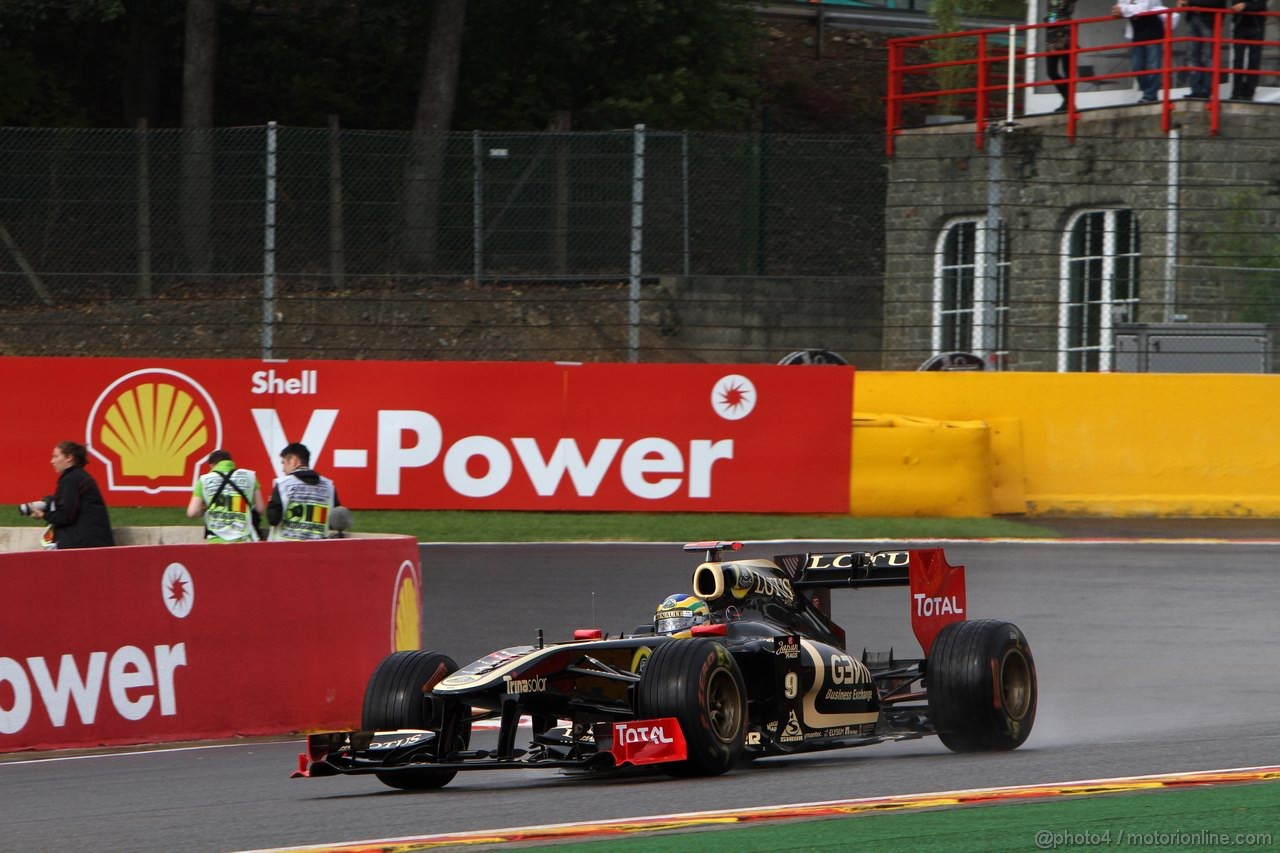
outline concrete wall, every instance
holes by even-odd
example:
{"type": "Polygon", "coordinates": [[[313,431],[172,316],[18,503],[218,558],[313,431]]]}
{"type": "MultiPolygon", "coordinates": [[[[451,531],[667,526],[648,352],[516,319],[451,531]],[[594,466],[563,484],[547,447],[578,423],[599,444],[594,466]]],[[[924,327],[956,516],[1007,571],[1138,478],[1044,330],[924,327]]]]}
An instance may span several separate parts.
{"type": "Polygon", "coordinates": [[[917,433],[913,450],[903,451],[900,438],[886,439],[884,429],[855,429],[851,494],[854,515],[983,515],[984,503],[992,513],[1189,516],[1280,517],[1280,448],[1275,425],[1280,422],[1280,377],[1233,375],[864,372],[856,374],[855,411],[903,414],[938,421],[983,422],[987,441],[929,441],[928,430],[917,433]],[[927,495],[927,512],[914,511],[912,495],[927,495]]]}

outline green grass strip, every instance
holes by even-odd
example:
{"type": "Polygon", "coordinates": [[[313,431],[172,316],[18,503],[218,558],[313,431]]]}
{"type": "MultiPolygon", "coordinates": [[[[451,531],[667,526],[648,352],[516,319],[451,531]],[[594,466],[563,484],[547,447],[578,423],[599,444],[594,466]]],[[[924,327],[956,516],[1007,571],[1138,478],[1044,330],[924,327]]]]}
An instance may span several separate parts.
{"type": "Polygon", "coordinates": [[[624,840],[594,841],[536,846],[539,851],[571,850],[575,853],[719,853],[772,853],[782,851],[908,850],[917,853],[971,851],[1093,850],[1147,850],[1274,849],[1280,842],[1280,783],[1268,783],[1084,797],[1060,800],[974,806],[907,813],[877,814],[803,822],[782,822],[745,828],[637,835],[624,840]]]}
{"type": "MultiPolygon", "coordinates": [[[[857,518],[839,515],[528,512],[478,511],[384,511],[354,510],[355,531],[409,534],[424,542],[534,542],[595,541],[688,542],[709,539],[898,539],[933,538],[1056,537],[1057,532],[1029,523],[1006,519],[980,518],[857,518]]],[[[200,519],[188,519],[183,508],[110,507],[112,526],[200,526],[200,519]]],[[[9,524],[41,526],[34,520],[21,518],[14,512],[9,524]]]]}

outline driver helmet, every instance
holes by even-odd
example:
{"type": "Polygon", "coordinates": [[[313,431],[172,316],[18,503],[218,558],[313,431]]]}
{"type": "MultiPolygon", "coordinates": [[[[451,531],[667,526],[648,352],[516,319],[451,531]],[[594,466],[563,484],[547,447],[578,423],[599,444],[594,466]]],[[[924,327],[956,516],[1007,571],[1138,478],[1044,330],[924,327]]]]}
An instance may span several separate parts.
{"type": "Polygon", "coordinates": [[[661,602],[654,615],[654,629],[656,634],[671,635],[690,631],[693,626],[710,622],[710,607],[701,599],[691,594],[677,593],[669,596],[661,602]]]}

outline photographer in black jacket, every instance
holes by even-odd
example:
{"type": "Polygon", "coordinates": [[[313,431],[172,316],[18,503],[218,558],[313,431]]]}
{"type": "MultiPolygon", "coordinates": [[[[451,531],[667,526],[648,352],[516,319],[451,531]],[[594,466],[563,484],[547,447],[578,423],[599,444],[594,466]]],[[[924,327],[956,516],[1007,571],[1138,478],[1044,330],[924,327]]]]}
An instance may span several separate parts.
{"type": "Polygon", "coordinates": [[[50,525],[53,538],[53,549],[67,549],[111,546],[115,544],[106,504],[96,482],[84,469],[88,460],[85,446],[73,441],[63,441],[54,447],[50,464],[59,475],[54,494],[44,499],[46,505],[43,509],[33,505],[30,510],[30,517],[44,520],[50,525]]]}

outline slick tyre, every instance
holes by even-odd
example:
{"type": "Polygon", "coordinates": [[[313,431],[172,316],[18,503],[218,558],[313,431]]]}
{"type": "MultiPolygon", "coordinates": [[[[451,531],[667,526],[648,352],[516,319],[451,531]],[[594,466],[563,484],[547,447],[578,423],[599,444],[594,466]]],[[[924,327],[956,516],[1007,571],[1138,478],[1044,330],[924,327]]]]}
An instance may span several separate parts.
{"type": "Polygon", "coordinates": [[[700,638],[673,640],[657,645],[648,659],[637,687],[636,711],[640,719],[676,717],[686,740],[688,753],[686,761],[666,766],[668,774],[679,776],[710,776],[722,774],[734,766],[742,753],[746,726],[746,688],[738,666],[723,645],[712,640],[700,638]]]}
{"type": "Polygon", "coordinates": [[[950,623],[935,638],[927,661],[926,682],[930,718],[942,743],[954,752],[1014,750],[1025,741],[1033,726],[1037,702],[1036,668],[1026,638],[1015,625],[1004,621],[983,620],[950,623]]]}
{"type": "MultiPolygon", "coordinates": [[[[375,731],[415,729],[437,732],[438,745],[448,739],[452,744],[445,752],[467,748],[470,736],[469,708],[454,706],[445,708],[427,696],[432,686],[459,668],[447,655],[429,651],[403,651],[391,654],[380,663],[369,680],[364,697],[361,729],[375,731]]],[[[457,770],[421,769],[374,774],[387,786],[403,790],[423,790],[444,787],[456,774],[457,770]]]]}

